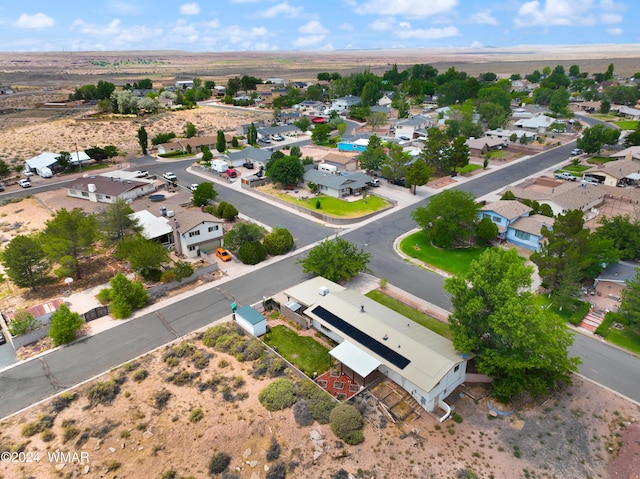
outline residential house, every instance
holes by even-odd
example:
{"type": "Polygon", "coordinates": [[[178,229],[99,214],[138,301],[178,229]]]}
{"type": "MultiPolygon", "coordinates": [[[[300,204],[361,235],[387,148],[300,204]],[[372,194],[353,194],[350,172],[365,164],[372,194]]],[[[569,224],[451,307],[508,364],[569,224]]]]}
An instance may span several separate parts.
{"type": "Polygon", "coordinates": [[[207,146],[212,151],[216,149],[217,135],[207,135],[209,136],[204,136],[188,138],[175,138],[169,142],[157,145],[158,154],[167,154],[177,152],[186,152],[190,150],[194,154],[202,151],[202,146],[207,146]]]}
{"type": "Polygon", "coordinates": [[[352,173],[345,176],[324,172],[314,169],[308,169],[303,176],[303,180],[307,186],[312,183],[318,186],[318,191],[325,195],[337,198],[342,198],[347,196],[360,194],[369,187],[367,184],[371,179],[369,176],[361,172],[352,173]]]}
{"type": "Polygon", "coordinates": [[[193,88],[194,84],[194,80],[188,80],[184,81],[176,81],[175,84],[175,88],[178,89],[186,90],[190,88],[193,88]]]}
{"type": "Polygon", "coordinates": [[[198,211],[185,211],[175,215],[172,224],[174,231],[174,237],[176,249],[176,253],[185,255],[190,258],[196,258],[203,254],[213,251],[217,248],[222,246],[223,230],[223,221],[215,219],[209,214],[198,211]]]}
{"type": "Polygon", "coordinates": [[[520,142],[523,135],[525,138],[525,143],[530,143],[536,139],[536,133],[522,130],[511,130],[498,128],[500,129],[491,130],[485,131],[485,136],[490,137],[494,137],[499,138],[505,141],[510,141],[510,139],[514,134],[516,139],[517,138],[516,142],[520,142]]]}
{"type": "Polygon", "coordinates": [[[59,153],[45,152],[40,154],[25,161],[25,166],[24,168],[25,172],[31,172],[36,173],[39,168],[48,168],[53,171],[59,170],[57,159],[60,155],[59,153]]]}
{"type": "Polygon", "coordinates": [[[130,218],[138,221],[138,224],[143,228],[141,233],[147,240],[154,240],[166,246],[171,246],[174,244],[173,233],[173,229],[171,225],[169,217],[164,215],[156,216],[148,210],[143,210],[129,214],[130,218]]]}
{"type": "Polygon", "coordinates": [[[466,141],[467,146],[469,147],[469,151],[471,155],[480,156],[488,152],[493,150],[500,149],[506,145],[506,140],[496,137],[484,137],[482,138],[473,138],[466,141]]]}
{"type": "Polygon", "coordinates": [[[617,112],[618,115],[627,119],[636,121],[640,119],[640,109],[624,106],[621,106],[611,109],[617,112]]]}
{"type": "Polygon", "coordinates": [[[428,134],[427,130],[431,125],[433,120],[429,117],[420,115],[416,115],[409,118],[400,120],[395,123],[395,139],[401,139],[408,138],[411,140],[418,136],[427,136],[428,134]]]}
{"type": "Polygon", "coordinates": [[[537,214],[519,217],[511,223],[507,229],[506,236],[506,241],[533,251],[540,251],[544,239],[543,232],[544,228],[552,230],[555,219],[553,218],[537,214]]]}
{"type": "Polygon", "coordinates": [[[334,165],[340,170],[351,172],[358,170],[358,161],[357,156],[353,155],[348,155],[339,153],[329,152],[323,158],[323,163],[334,165]]]}
{"type": "Polygon", "coordinates": [[[634,184],[640,180],[640,162],[632,160],[624,160],[613,161],[600,165],[596,168],[583,172],[587,176],[594,177],[606,186],[622,186],[634,184]]]}
{"type": "Polygon", "coordinates": [[[525,108],[514,108],[512,111],[511,117],[515,119],[527,119],[532,117],[533,113],[525,108]]]}
{"type": "Polygon", "coordinates": [[[117,199],[132,200],[155,191],[156,187],[153,181],[140,179],[132,180],[127,180],[120,178],[111,178],[104,176],[93,176],[91,177],[81,177],[71,181],[65,186],[68,196],[76,198],[88,200],[93,202],[110,203],[114,203],[117,199]]]}
{"type": "Polygon", "coordinates": [[[322,277],[316,277],[283,291],[282,296],[284,304],[297,304],[297,314],[307,318],[312,327],[339,344],[328,353],[336,361],[340,371],[358,385],[365,387],[380,378],[387,378],[402,387],[425,411],[434,412],[439,408],[444,412],[441,421],[446,419],[452,410],[444,401],[465,379],[468,356],[455,351],[451,341],[414,322],[354,290],[347,289],[322,277]]]}
{"type": "Polygon", "coordinates": [[[626,286],[626,282],[634,278],[640,268],[640,264],[632,262],[620,261],[620,262],[608,265],[594,281],[594,289],[598,294],[607,296],[611,299],[620,301],[622,293],[626,286]]]}
{"type": "Polygon", "coordinates": [[[535,131],[539,133],[545,133],[556,120],[557,119],[541,114],[539,114],[530,118],[523,118],[515,122],[514,125],[517,128],[525,129],[535,131]]]}
{"type": "Polygon", "coordinates": [[[378,100],[377,105],[380,106],[386,107],[390,107],[393,101],[393,97],[395,93],[396,92],[390,91],[386,91],[388,92],[384,92],[383,96],[378,100]]]}
{"type": "Polygon", "coordinates": [[[241,150],[229,152],[226,156],[230,165],[235,168],[242,166],[245,162],[249,161],[260,166],[265,166],[270,159],[271,153],[265,150],[253,147],[248,147],[241,150]]]}
{"type": "Polygon", "coordinates": [[[361,104],[361,98],[353,95],[349,95],[333,100],[331,107],[331,109],[339,113],[349,111],[352,106],[356,106],[361,104]]]}
{"type": "Polygon", "coordinates": [[[284,124],[286,125],[270,126],[258,127],[257,132],[258,138],[269,138],[275,135],[280,135],[285,136],[294,137],[298,136],[302,134],[302,130],[298,127],[292,124],[284,124]]]}
{"type": "Polygon", "coordinates": [[[615,153],[610,156],[613,158],[619,158],[627,160],[640,160],[640,146],[632,146],[620,151],[615,153]]]}
{"type": "Polygon", "coordinates": [[[516,92],[530,92],[534,89],[531,82],[525,79],[521,79],[519,80],[513,80],[511,83],[511,91],[516,92]]]}

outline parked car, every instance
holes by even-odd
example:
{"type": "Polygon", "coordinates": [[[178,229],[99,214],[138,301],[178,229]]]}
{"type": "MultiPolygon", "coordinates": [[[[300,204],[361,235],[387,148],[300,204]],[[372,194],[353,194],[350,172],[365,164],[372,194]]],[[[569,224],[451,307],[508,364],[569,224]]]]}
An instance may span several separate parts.
{"type": "Polygon", "coordinates": [[[164,172],[162,176],[165,180],[169,181],[174,182],[177,180],[177,176],[172,172],[164,172]]]}
{"type": "Polygon", "coordinates": [[[411,138],[405,135],[399,135],[398,138],[398,140],[403,141],[410,141],[411,139],[411,138]]]}
{"type": "Polygon", "coordinates": [[[230,169],[227,169],[226,174],[229,178],[236,178],[238,175],[237,171],[232,168],[228,168],[230,169]]]}
{"type": "Polygon", "coordinates": [[[373,187],[377,187],[380,186],[380,180],[377,178],[372,178],[371,180],[367,182],[368,185],[373,187]]]}
{"type": "Polygon", "coordinates": [[[577,179],[576,177],[569,173],[565,171],[565,172],[556,173],[555,176],[555,178],[569,181],[576,181],[577,179]]]}
{"type": "Polygon", "coordinates": [[[231,254],[225,249],[223,248],[218,248],[215,250],[215,254],[217,258],[224,262],[228,262],[232,260],[231,254]]]}
{"type": "Polygon", "coordinates": [[[31,184],[29,180],[27,179],[20,179],[18,182],[18,186],[19,184],[22,188],[26,188],[31,187],[31,184]]]}
{"type": "Polygon", "coordinates": [[[4,191],[5,190],[4,186],[0,184],[0,192],[4,191]]]}
{"type": "Polygon", "coordinates": [[[133,172],[136,178],[145,178],[149,176],[149,172],[145,170],[138,170],[133,172]]]}
{"type": "Polygon", "coordinates": [[[281,135],[272,135],[272,139],[276,141],[284,141],[285,138],[281,135]]]}
{"type": "Polygon", "coordinates": [[[31,178],[29,177],[34,176],[35,173],[31,171],[24,171],[24,173],[23,173],[26,178],[31,178]]]}
{"type": "Polygon", "coordinates": [[[582,184],[585,184],[598,185],[600,184],[597,180],[591,177],[584,177],[581,181],[582,184]]]}
{"type": "Polygon", "coordinates": [[[400,179],[393,179],[389,180],[390,183],[395,185],[404,187],[406,182],[407,181],[403,178],[398,178],[400,179]]]}
{"type": "Polygon", "coordinates": [[[253,169],[254,167],[254,165],[252,161],[248,160],[243,163],[243,167],[247,168],[248,169],[253,169]]]}
{"type": "Polygon", "coordinates": [[[571,150],[571,155],[574,156],[578,156],[583,154],[583,150],[578,148],[575,148],[571,150]]]}
{"type": "Polygon", "coordinates": [[[190,191],[195,191],[199,185],[198,183],[194,183],[189,186],[190,191]]]}
{"type": "Polygon", "coordinates": [[[264,143],[271,143],[270,139],[267,137],[263,137],[258,140],[258,141],[264,143]]]}

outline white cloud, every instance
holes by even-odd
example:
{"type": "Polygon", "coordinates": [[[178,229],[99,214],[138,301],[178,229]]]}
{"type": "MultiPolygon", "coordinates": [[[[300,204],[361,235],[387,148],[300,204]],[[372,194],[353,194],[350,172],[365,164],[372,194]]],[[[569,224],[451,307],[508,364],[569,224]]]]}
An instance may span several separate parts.
{"type": "Polygon", "coordinates": [[[483,48],[484,46],[485,45],[478,41],[473,41],[470,46],[472,48],[483,48]]]}
{"type": "Polygon", "coordinates": [[[399,22],[397,27],[409,29],[411,28],[411,24],[408,22],[399,22]]]}
{"type": "Polygon", "coordinates": [[[394,32],[397,37],[403,39],[438,39],[451,37],[460,35],[459,30],[454,26],[446,26],[448,27],[438,28],[419,29],[399,30],[394,32]]]}
{"type": "Polygon", "coordinates": [[[313,35],[325,35],[330,32],[317,20],[313,20],[299,27],[298,32],[313,35]]]}
{"type": "Polygon", "coordinates": [[[85,35],[103,38],[108,37],[108,44],[120,47],[130,47],[130,45],[136,45],[142,42],[160,38],[165,34],[162,28],[153,28],[140,25],[136,25],[129,27],[122,27],[120,19],[115,19],[107,24],[99,24],[89,23],[79,18],[72,23],[71,29],[85,35]]]}
{"type": "Polygon", "coordinates": [[[618,14],[610,13],[604,13],[600,15],[600,19],[602,23],[607,24],[619,23],[623,21],[623,19],[622,15],[618,14]]]}
{"type": "Polygon", "coordinates": [[[54,19],[42,13],[38,13],[33,15],[26,14],[22,14],[18,19],[14,25],[19,28],[32,29],[41,29],[53,27],[56,23],[54,19]]]}
{"type": "Polygon", "coordinates": [[[368,0],[363,3],[359,4],[352,2],[354,10],[357,14],[384,15],[395,15],[416,18],[426,17],[452,13],[454,9],[458,4],[459,0],[440,0],[436,1],[416,0],[368,0]]]}
{"type": "Polygon", "coordinates": [[[471,15],[469,19],[470,23],[479,24],[497,25],[498,23],[495,17],[493,17],[490,10],[483,10],[485,11],[478,12],[471,15]]]}
{"type": "Polygon", "coordinates": [[[306,36],[298,37],[293,43],[294,46],[300,48],[305,48],[315,46],[323,42],[326,37],[325,35],[310,35],[306,36]]]}
{"type": "Polygon", "coordinates": [[[339,28],[344,31],[352,31],[354,30],[354,26],[351,24],[347,22],[346,22],[342,24],[341,24],[339,28]]]}
{"type": "Polygon", "coordinates": [[[594,7],[594,0],[544,0],[542,4],[539,0],[534,0],[521,4],[514,24],[518,27],[538,26],[561,25],[593,25],[596,21],[592,11],[594,7]]]}
{"type": "Polygon", "coordinates": [[[619,28],[610,28],[606,30],[609,35],[615,36],[619,36],[623,34],[623,29],[619,28]]]}
{"type": "Polygon", "coordinates": [[[130,16],[131,15],[139,15],[142,13],[142,9],[139,5],[135,5],[130,3],[120,2],[109,2],[108,6],[110,10],[111,10],[117,14],[122,15],[130,16]]]}
{"type": "Polygon", "coordinates": [[[394,19],[378,19],[368,24],[369,29],[376,31],[388,31],[393,29],[395,25],[394,19]]]}
{"type": "Polygon", "coordinates": [[[191,3],[187,3],[180,6],[179,10],[181,15],[197,15],[199,14],[201,10],[199,4],[195,2],[191,3]]]}
{"type": "Polygon", "coordinates": [[[280,16],[283,16],[291,18],[297,17],[304,9],[301,7],[296,7],[292,6],[285,2],[276,5],[259,13],[259,16],[265,18],[272,18],[280,16]]]}

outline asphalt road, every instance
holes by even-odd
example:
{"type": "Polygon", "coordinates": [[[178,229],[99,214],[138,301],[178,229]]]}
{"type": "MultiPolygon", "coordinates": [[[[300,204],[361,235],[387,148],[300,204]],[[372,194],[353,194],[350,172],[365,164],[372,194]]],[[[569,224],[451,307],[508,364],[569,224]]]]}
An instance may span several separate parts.
{"type": "MultiPolygon", "coordinates": [[[[118,365],[180,336],[205,326],[230,313],[230,303],[251,304],[307,279],[296,262],[297,255],[266,267],[257,268],[249,275],[231,280],[205,292],[191,296],[187,307],[182,303],[169,304],[154,312],[46,355],[40,360],[32,360],[0,373],[0,418],[5,416],[118,365]]],[[[418,267],[410,266],[395,254],[392,247],[394,238],[416,226],[409,215],[416,205],[400,210],[344,234],[346,238],[357,243],[372,253],[371,270],[376,276],[385,278],[395,285],[444,308],[450,309],[450,300],[442,288],[443,278],[418,267]]],[[[601,342],[578,334],[569,354],[579,356],[584,360],[579,373],[635,400],[640,402],[640,371],[637,358],[601,342]]],[[[266,203],[256,201],[228,188],[217,186],[221,198],[234,204],[240,210],[266,224],[285,226],[293,232],[299,247],[321,240],[333,233],[332,229],[304,219],[266,203]]],[[[574,144],[569,144],[521,163],[503,168],[483,177],[463,184],[461,188],[481,196],[565,159],[574,144]]],[[[135,161],[135,168],[144,167],[153,173],[162,173],[167,167],[148,159],[135,161]]],[[[199,179],[183,171],[184,167],[175,162],[171,168],[186,185],[199,179]]]]}

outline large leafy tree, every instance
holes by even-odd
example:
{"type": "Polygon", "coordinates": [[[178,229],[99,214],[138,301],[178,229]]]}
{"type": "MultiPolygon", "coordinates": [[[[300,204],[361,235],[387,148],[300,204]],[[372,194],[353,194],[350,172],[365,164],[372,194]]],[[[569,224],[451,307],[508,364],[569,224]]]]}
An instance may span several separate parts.
{"type": "Polygon", "coordinates": [[[627,148],[632,146],[636,146],[640,145],[640,123],[639,121],[634,131],[627,135],[624,140],[624,146],[627,148]]]}
{"type": "Polygon", "coordinates": [[[311,273],[325,278],[331,281],[336,282],[348,281],[362,272],[368,271],[368,265],[370,258],[370,254],[362,249],[360,249],[354,244],[337,236],[332,240],[326,239],[310,250],[306,258],[297,260],[297,263],[301,264],[304,273],[311,273]]]}
{"type": "Polygon", "coordinates": [[[187,138],[191,138],[197,135],[197,127],[191,122],[186,122],[184,130],[186,139],[187,138]]]}
{"type": "Polygon", "coordinates": [[[46,276],[50,269],[50,264],[46,254],[42,247],[39,236],[29,235],[18,235],[10,241],[0,255],[1,262],[7,275],[16,286],[21,287],[29,287],[34,291],[46,276]]]}
{"type": "Polygon", "coordinates": [[[210,182],[203,182],[197,186],[192,195],[192,204],[199,207],[208,205],[212,201],[218,196],[218,192],[214,189],[214,185],[210,182]]]}
{"type": "Polygon", "coordinates": [[[449,148],[448,161],[449,159],[449,167],[455,172],[457,168],[463,168],[468,165],[470,153],[469,148],[466,142],[466,138],[462,136],[457,136],[452,142],[449,148]]]}
{"type": "Polygon", "coordinates": [[[143,156],[147,154],[148,144],[148,134],[144,126],[142,126],[137,130],[137,134],[138,142],[141,148],[143,156]]]}
{"type": "Polygon", "coordinates": [[[64,303],[60,305],[59,309],[52,314],[50,323],[49,336],[53,341],[55,345],[67,344],[76,339],[77,333],[84,323],[84,321],[77,312],[72,312],[68,306],[64,303]]]}
{"type": "Polygon", "coordinates": [[[524,392],[539,397],[560,383],[571,383],[570,374],[577,369],[579,358],[568,358],[568,348],[573,342],[572,334],[559,317],[548,310],[539,308],[530,292],[532,268],[523,264],[516,250],[488,249],[477,260],[473,261],[467,274],[445,280],[445,290],[451,294],[453,311],[449,317],[455,350],[475,354],[478,370],[494,379],[493,392],[500,400],[507,401],[524,392]]]}
{"type": "Polygon", "coordinates": [[[275,182],[286,186],[289,185],[297,185],[302,178],[304,173],[304,168],[299,158],[295,156],[284,156],[280,158],[272,159],[267,165],[266,174],[275,182]]]}
{"type": "Polygon", "coordinates": [[[98,226],[103,238],[109,243],[118,242],[130,235],[138,233],[142,231],[142,227],[137,219],[130,216],[134,212],[124,199],[118,198],[115,202],[110,204],[101,210],[97,216],[98,222],[98,226]]]}
{"type": "Polygon", "coordinates": [[[471,193],[459,190],[446,190],[431,198],[430,202],[426,206],[416,208],[412,213],[413,219],[425,232],[434,245],[443,248],[449,248],[466,245],[473,234],[477,220],[477,212],[480,205],[475,201],[475,197],[471,193]]]}
{"type": "Polygon", "coordinates": [[[226,141],[224,133],[224,131],[219,129],[217,132],[216,149],[218,152],[223,153],[226,149],[226,141]]]}
{"type": "Polygon", "coordinates": [[[441,130],[438,128],[428,128],[428,139],[420,155],[427,165],[431,166],[440,171],[447,169],[449,164],[449,143],[446,132],[441,130]]]}
{"type": "Polygon", "coordinates": [[[270,255],[281,255],[290,251],[294,245],[294,238],[287,228],[278,227],[273,229],[273,231],[266,236],[263,243],[266,250],[270,255]]]}
{"type": "Polygon", "coordinates": [[[394,180],[405,178],[410,161],[410,157],[399,144],[392,144],[390,147],[382,168],[382,175],[386,178],[394,180]]]}
{"type": "Polygon", "coordinates": [[[628,324],[638,332],[640,333],[640,269],[636,269],[636,273],[634,277],[626,281],[626,286],[622,293],[622,299],[617,313],[626,324],[628,324]]]}
{"type": "Polygon", "coordinates": [[[131,280],[121,273],[117,273],[110,281],[110,285],[109,296],[111,300],[110,308],[110,312],[113,317],[117,319],[124,319],[130,316],[135,309],[141,308],[149,301],[149,295],[141,282],[131,280]]]}
{"type": "Polygon", "coordinates": [[[243,243],[254,243],[262,241],[266,234],[266,230],[262,227],[253,223],[237,223],[224,235],[224,247],[232,251],[236,251],[243,243]]]}
{"type": "Polygon", "coordinates": [[[329,138],[331,132],[331,128],[329,124],[325,123],[326,124],[318,124],[313,128],[312,133],[312,141],[315,143],[321,143],[326,142],[329,138]]]}
{"type": "Polygon", "coordinates": [[[423,186],[428,182],[433,172],[433,168],[426,165],[422,159],[418,158],[408,169],[406,175],[406,183],[410,188],[413,194],[416,195],[417,186],[423,186]]]}
{"type": "Polygon", "coordinates": [[[0,180],[4,180],[3,179],[11,174],[11,169],[9,165],[3,160],[0,160],[0,180]]]}
{"type": "Polygon", "coordinates": [[[366,150],[360,154],[359,159],[360,167],[369,173],[380,169],[386,157],[381,140],[377,135],[373,135],[369,138],[369,142],[366,150]]]}
{"type": "Polygon", "coordinates": [[[116,254],[119,259],[127,259],[131,265],[132,269],[141,274],[141,276],[147,279],[159,279],[162,265],[169,262],[169,256],[165,247],[161,244],[155,241],[147,239],[140,235],[136,235],[128,238],[119,243],[116,254]]]}
{"type": "Polygon", "coordinates": [[[607,127],[603,124],[597,124],[590,128],[585,128],[581,136],[576,143],[578,148],[583,149],[585,153],[597,153],[602,149],[604,145],[612,145],[618,142],[621,130],[607,127]]]}
{"type": "Polygon", "coordinates": [[[70,211],[62,207],[52,219],[46,222],[42,240],[43,248],[51,260],[63,263],[77,279],[81,277],[80,273],[79,262],[81,256],[90,251],[99,236],[98,222],[95,216],[86,214],[83,210],[76,208],[70,211]]]}
{"type": "Polygon", "coordinates": [[[640,259],[640,222],[631,220],[629,216],[618,215],[611,218],[604,216],[599,220],[600,227],[595,232],[596,236],[612,240],[615,247],[620,251],[621,259],[630,260],[636,260],[640,259]]]}

